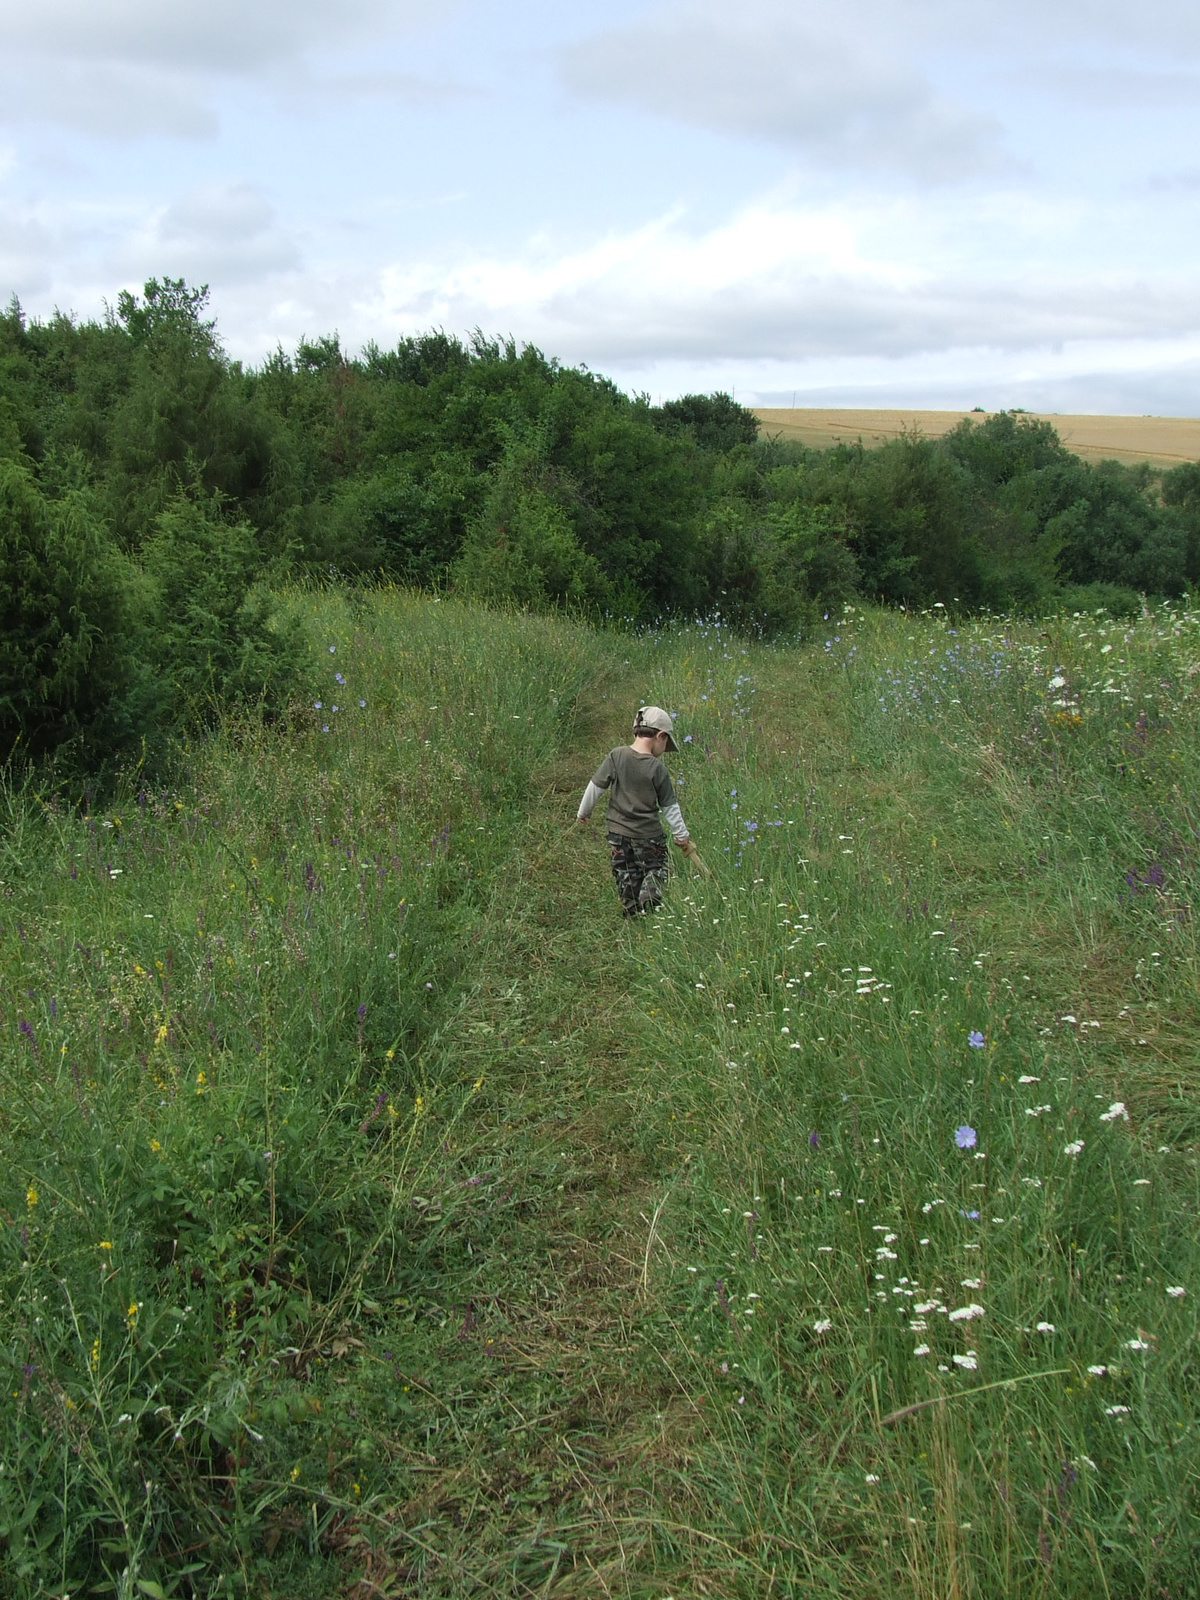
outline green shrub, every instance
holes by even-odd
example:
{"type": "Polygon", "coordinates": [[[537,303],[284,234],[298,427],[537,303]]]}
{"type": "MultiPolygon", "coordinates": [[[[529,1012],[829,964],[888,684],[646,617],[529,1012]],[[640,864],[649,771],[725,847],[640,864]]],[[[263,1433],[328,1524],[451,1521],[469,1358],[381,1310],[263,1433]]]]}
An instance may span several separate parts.
{"type": "Polygon", "coordinates": [[[115,700],[130,686],[132,671],[127,645],[139,627],[139,613],[144,597],[135,572],[113,544],[83,495],[75,492],[58,501],[45,500],[27,466],[12,458],[0,461],[0,737],[0,750],[6,758],[16,750],[39,758],[71,740],[84,740],[98,732],[115,700]]]}

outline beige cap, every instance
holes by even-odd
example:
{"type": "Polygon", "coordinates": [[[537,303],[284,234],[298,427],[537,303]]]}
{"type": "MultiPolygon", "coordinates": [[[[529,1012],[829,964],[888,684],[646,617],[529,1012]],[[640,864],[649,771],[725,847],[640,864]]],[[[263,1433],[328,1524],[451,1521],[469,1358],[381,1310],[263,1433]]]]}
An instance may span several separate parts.
{"type": "Polygon", "coordinates": [[[675,752],[678,748],[673,736],[673,719],[664,709],[654,706],[645,706],[638,710],[634,726],[634,736],[647,735],[658,732],[664,733],[667,737],[667,749],[675,752]]]}

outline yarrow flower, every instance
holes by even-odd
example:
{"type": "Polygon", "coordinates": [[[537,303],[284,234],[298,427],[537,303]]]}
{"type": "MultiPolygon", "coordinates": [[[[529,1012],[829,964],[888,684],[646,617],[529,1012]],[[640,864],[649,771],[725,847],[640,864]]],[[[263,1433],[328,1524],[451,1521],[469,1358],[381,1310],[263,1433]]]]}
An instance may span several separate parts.
{"type": "Polygon", "coordinates": [[[976,1353],[972,1351],[965,1354],[954,1354],[952,1357],[953,1362],[962,1369],[972,1371],[977,1370],[978,1364],[976,1353]]]}
{"type": "Polygon", "coordinates": [[[1075,1140],[1064,1146],[1064,1153],[1071,1156],[1076,1156],[1083,1150],[1085,1141],[1081,1140],[1075,1140]]]}
{"type": "Polygon", "coordinates": [[[973,1149],[977,1142],[977,1131],[969,1125],[964,1124],[957,1128],[955,1134],[955,1143],[959,1149],[973,1149]]]}
{"type": "Polygon", "coordinates": [[[1128,1122],[1129,1118],[1124,1102],[1113,1102],[1107,1112],[1100,1115],[1099,1120],[1109,1122],[1122,1119],[1128,1122]]]}
{"type": "Polygon", "coordinates": [[[1168,1296],[1175,1298],[1181,1298],[1186,1294],[1186,1289],[1182,1286],[1167,1286],[1165,1291],[1168,1296]]]}
{"type": "Polygon", "coordinates": [[[948,1320],[953,1322],[971,1320],[985,1315],[985,1308],[975,1303],[971,1303],[949,1313],[948,1320]]]}
{"type": "Polygon", "coordinates": [[[984,1034],[977,1030],[971,1030],[968,1034],[968,1046],[975,1049],[980,1049],[985,1047],[986,1042],[984,1034]]]}
{"type": "Polygon", "coordinates": [[[1055,1325],[1049,1322],[1043,1321],[1036,1324],[1036,1331],[1047,1334],[1053,1334],[1057,1331],[1055,1325]]]}
{"type": "Polygon", "coordinates": [[[816,1333],[824,1333],[829,1331],[832,1327],[832,1320],[828,1318],[821,1318],[814,1322],[813,1328],[816,1333]]]}

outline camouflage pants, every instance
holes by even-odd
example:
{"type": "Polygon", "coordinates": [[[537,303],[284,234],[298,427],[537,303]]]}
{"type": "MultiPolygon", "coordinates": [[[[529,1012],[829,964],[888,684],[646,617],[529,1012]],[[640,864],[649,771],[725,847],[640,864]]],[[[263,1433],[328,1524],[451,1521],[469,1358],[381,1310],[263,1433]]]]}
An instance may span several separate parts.
{"type": "Polygon", "coordinates": [[[611,853],[611,866],[617,893],[626,916],[655,910],[661,902],[669,872],[666,837],[662,836],[655,840],[637,840],[610,832],[607,837],[611,853]]]}

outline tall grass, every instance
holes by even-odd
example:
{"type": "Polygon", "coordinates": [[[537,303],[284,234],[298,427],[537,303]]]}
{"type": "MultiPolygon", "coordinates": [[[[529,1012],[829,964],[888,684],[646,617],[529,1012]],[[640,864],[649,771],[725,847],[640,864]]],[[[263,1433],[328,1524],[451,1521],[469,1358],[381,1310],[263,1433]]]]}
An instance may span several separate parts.
{"type": "MultiPolygon", "coordinates": [[[[63,1592],[107,1578],[121,1596],[183,1574],[243,1571],[268,1514],[304,1477],[293,1461],[256,1446],[309,1403],[278,1399],[280,1366],[300,1370],[382,1296],[399,1297],[428,1280],[419,1191],[452,1187],[457,1130],[479,1085],[434,1047],[472,987],[467,953],[517,846],[533,769],[570,725],[579,691],[605,670],[599,641],[573,628],[395,596],[362,607],[333,595],[296,597],[312,641],[314,693],[279,728],[239,721],[193,755],[181,788],[151,793],[132,782],[103,816],[27,788],[7,793],[0,942],[4,965],[2,1253],[5,1461],[0,1478],[0,1523],[10,1592],[63,1592]]],[[[318,1482],[335,1497],[353,1489],[322,1464],[318,1482]]]]}
{"type": "Polygon", "coordinates": [[[661,1556],[725,1594],[1176,1594],[1195,1593],[1197,1193],[1195,1117],[1196,639],[1200,618],[1166,609],[1129,627],[1081,616],[1038,629],[860,616],[849,610],[804,660],[760,653],[701,678],[691,660],[664,673],[662,694],[679,701],[706,759],[687,774],[688,819],[720,868],[711,880],[692,880],[650,931],[639,981],[645,1066],[639,1122],[678,1151],[658,1222],[664,1355],[678,1381],[679,1517],[661,1556]]]}
{"type": "Polygon", "coordinates": [[[803,650],[745,645],[717,623],[628,638],[394,594],[362,600],[293,595],[310,640],[313,692],[279,725],[229,724],[168,792],[129,787],[103,814],[30,789],[8,792],[0,883],[3,1348],[2,1594],[367,1595],[1185,1596],[1196,1593],[1196,947],[1196,616],[1166,607],[1128,625],[1083,615],[1034,626],[844,612],[803,650]],[[679,713],[681,807],[713,875],[678,875],[658,917],[622,925],[597,835],[568,830],[578,791],[641,700],[679,713]]]}

